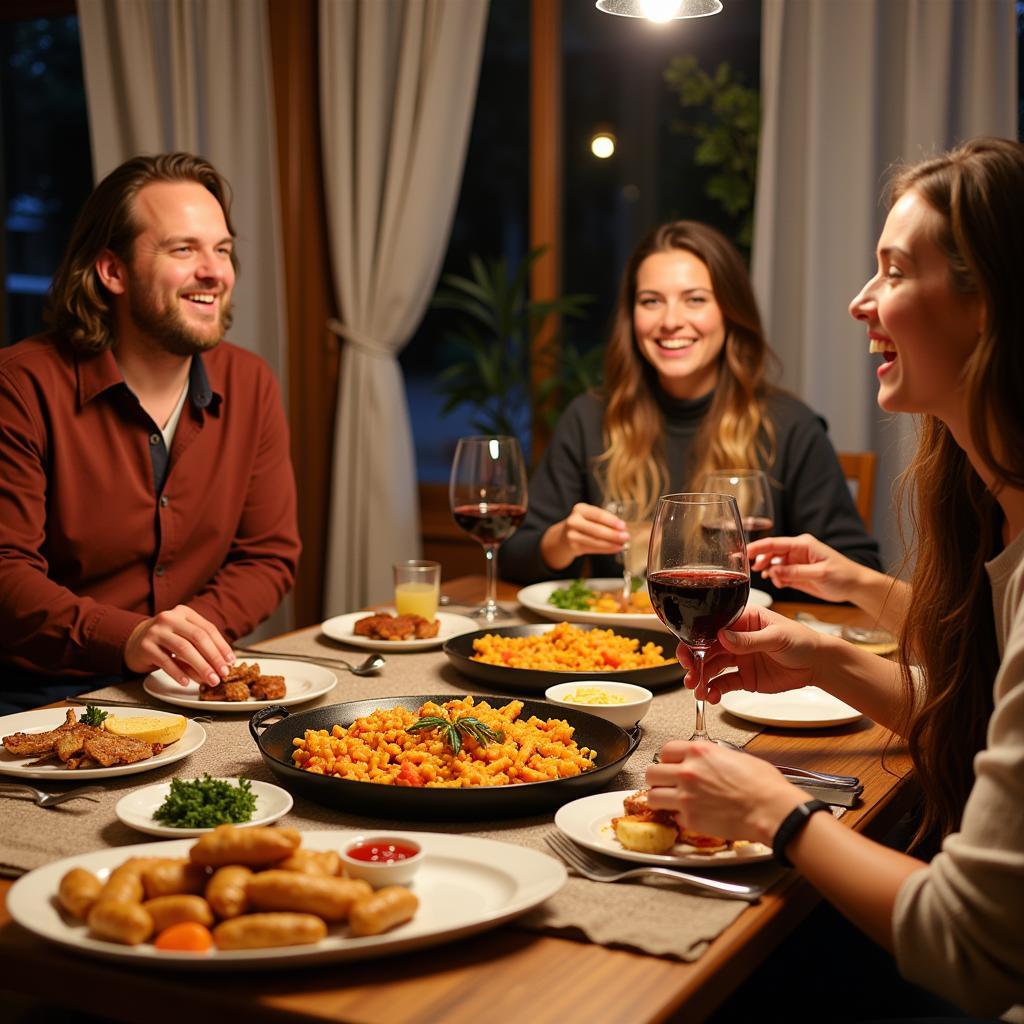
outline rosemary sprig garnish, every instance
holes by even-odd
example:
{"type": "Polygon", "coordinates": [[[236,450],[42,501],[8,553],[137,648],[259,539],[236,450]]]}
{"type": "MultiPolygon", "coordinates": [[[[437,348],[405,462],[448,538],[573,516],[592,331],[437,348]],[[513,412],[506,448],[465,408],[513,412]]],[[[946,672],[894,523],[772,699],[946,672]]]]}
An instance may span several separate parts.
{"type": "Polygon", "coordinates": [[[473,738],[478,744],[485,746],[491,742],[504,742],[504,734],[491,728],[474,717],[466,716],[453,721],[437,716],[428,716],[420,719],[406,730],[410,733],[429,730],[436,730],[442,740],[451,750],[453,755],[457,755],[461,749],[463,735],[473,738]]]}

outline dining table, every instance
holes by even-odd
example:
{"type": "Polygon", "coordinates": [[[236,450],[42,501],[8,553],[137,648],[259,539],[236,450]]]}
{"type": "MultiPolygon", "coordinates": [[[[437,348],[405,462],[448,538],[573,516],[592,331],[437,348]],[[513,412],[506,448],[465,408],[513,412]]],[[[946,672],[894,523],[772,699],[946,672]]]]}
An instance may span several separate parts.
{"type": "MultiPolygon", "coordinates": [[[[633,938],[637,930],[600,940],[543,909],[465,938],[378,959],[223,973],[160,969],[99,959],[50,943],[18,925],[0,905],[0,989],[118,1021],[168,1024],[306,1022],[345,1022],[349,1024],[478,1024],[482,1021],[530,1021],[538,1024],[704,1021],[813,910],[820,898],[798,872],[771,864],[745,869],[768,887],[757,903],[731,905],[729,923],[682,955],[670,949],[655,953],[633,938]]],[[[841,813],[841,823],[868,836],[881,839],[910,807],[914,790],[907,751],[885,728],[863,718],[840,726],[793,729],[765,725],[752,728],[744,749],[775,764],[858,777],[863,786],[859,803],[841,813]]],[[[300,642],[349,661],[365,653],[326,639],[315,626],[261,642],[260,647],[283,657],[300,642]]],[[[802,611],[827,622],[870,627],[867,615],[850,605],[776,601],[774,610],[791,617],[802,611]]],[[[417,654],[419,673],[433,673],[437,692],[488,692],[454,674],[441,650],[417,654]]],[[[443,605],[454,612],[466,611],[483,596],[483,576],[468,576],[442,583],[443,605]]],[[[290,813],[280,822],[300,829],[333,827],[325,809],[297,797],[290,813]]],[[[114,847],[150,840],[123,827],[103,805],[83,814],[107,814],[111,820],[94,823],[102,842],[114,847]]],[[[389,654],[380,678],[382,695],[403,694],[403,654],[389,654]]],[[[655,695],[650,719],[693,700],[683,689],[680,683],[655,695]]],[[[219,765],[220,773],[272,779],[251,743],[251,762],[219,765]]],[[[501,582],[498,599],[519,623],[540,621],[515,603],[516,586],[501,582]]],[[[599,909],[625,885],[585,884],[587,901],[599,909]]],[[[496,837],[518,842],[515,821],[487,825],[496,837]]],[[[217,727],[248,733],[249,716],[237,715],[217,727]]],[[[189,760],[162,771],[160,780],[188,775],[189,760]]],[[[7,826],[0,830],[0,864],[12,862],[5,849],[11,837],[7,826]]],[[[412,830],[445,831],[445,824],[419,821],[402,826],[412,830]]],[[[531,822],[535,835],[553,827],[550,812],[531,822]]],[[[692,908],[713,907],[715,898],[689,894],[692,908]]],[[[41,825],[60,810],[30,807],[32,813],[41,825]]],[[[116,780],[122,785],[143,784],[145,774],[116,780]]],[[[13,882],[0,879],[0,897],[5,898],[13,882]]],[[[666,650],[670,655],[675,641],[666,632],[666,650]]],[[[327,704],[346,699],[328,694],[327,704]]],[[[631,778],[642,778],[642,763],[631,778]]]]}

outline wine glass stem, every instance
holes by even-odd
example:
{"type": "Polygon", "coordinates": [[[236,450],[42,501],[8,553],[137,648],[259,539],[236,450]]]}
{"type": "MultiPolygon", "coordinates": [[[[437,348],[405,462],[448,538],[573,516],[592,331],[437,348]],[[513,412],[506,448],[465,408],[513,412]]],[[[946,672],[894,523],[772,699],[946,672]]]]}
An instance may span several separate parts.
{"type": "Polygon", "coordinates": [[[703,685],[704,669],[704,660],[706,652],[704,649],[691,649],[694,659],[694,666],[697,677],[697,685],[694,691],[695,701],[695,726],[691,741],[710,740],[705,724],[705,700],[698,696],[703,685]]]}
{"type": "Polygon", "coordinates": [[[496,559],[497,545],[485,545],[486,571],[486,591],[485,608],[488,617],[493,617],[497,612],[497,605],[496,594],[497,572],[496,559]]]}

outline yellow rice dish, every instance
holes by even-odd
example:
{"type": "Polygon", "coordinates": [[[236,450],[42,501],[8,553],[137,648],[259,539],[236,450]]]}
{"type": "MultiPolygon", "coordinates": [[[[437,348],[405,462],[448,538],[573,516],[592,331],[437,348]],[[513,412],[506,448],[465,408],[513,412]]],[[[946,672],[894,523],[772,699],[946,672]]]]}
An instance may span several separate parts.
{"type": "Polygon", "coordinates": [[[498,709],[469,695],[440,704],[425,702],[416,713],[402,707],[380,708],[344,727],[336,725],[329,730],[309,730],[293,741],[292,761],[297,767],[314,774],[402,787],[455,788],[510,785],[578,776],[593,767],[597,751],[576,745],[573,727],[561,719],[520,718],[524,702],[513,700],[498,709]],[[409,732],[408,728],[424,717],[442,718],[454,723],[467,716],[482,723],[501,738],[484,744],[467,735],[455,755],[437,730],[409,732]]]}
{"type": "Polygon", "coordinates": [[[561,671],[622,671],[651,668],[673,663],[674,659],[665,657],[662,646],[649,642],[641,647],[637,639],[620,636],[610,629],[584,630],[563,621],[541,636],[511,637],[489,634],[473,641],[474,661],[506,667],[556,672],[561,671]]]}

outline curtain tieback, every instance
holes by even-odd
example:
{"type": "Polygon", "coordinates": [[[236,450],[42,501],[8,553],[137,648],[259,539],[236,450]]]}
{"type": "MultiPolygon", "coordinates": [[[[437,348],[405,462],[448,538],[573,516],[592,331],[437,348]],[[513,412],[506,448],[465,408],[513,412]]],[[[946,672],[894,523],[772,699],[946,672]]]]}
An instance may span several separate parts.
{"type": "Polygon", "coordinates": [[[336,336],[343,339],[367,355],[383,359],[393,359],[394,357],[389,351],[383,350],[368,336],[346,325],[336,318],[331,318],[327,323],[327,328],[336,336]]]}

